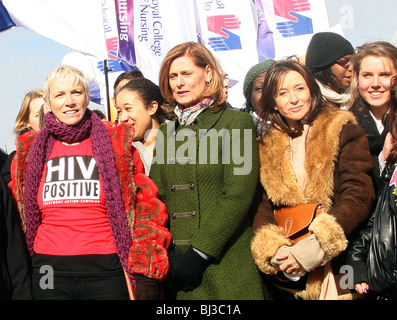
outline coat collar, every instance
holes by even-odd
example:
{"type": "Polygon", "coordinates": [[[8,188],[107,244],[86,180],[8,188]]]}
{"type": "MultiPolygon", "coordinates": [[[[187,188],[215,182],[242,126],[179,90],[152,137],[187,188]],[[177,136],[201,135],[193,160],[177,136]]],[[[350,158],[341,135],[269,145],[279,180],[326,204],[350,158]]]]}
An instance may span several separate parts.
{"type": "Polygon", "coordinates": [[[165,126],[168,137],[175,136],[176,132],[184,128],[186,129],[193,128],[197,126],[201,129],[206,129],[208,130],[214,127],[219,120],[221,116],[226,110],[226,109],[215,112],[209,108],[201,112],[194,123],[188,126],[180,126],[178,119],[168,122],[161,126],[165,126]]]}
{"type": "Polygon", "coordinates": [[[304,191],[297,181],[291,162],[290,147],[290,139],[288,135],[276,129],[272,129],[260,142],[260,159],[261,163],[260,176],[261,182],[265,189],[269,198],[277,206],[295,206],[302,203],[319,202],[323,204],[327,209],[331,207],[334,188],[334,175],[335,165],[339,154],[340,134],[345,124],[350,123],[356,123],[354,116],[351,112],[342,110],[335,108],[331,108],[321,112],[313,123],[307,137],[305,167],[308,182],[304,191]]]}
{"type": "Polygon", "coordinates": [[[225,112],[225,110],[221,110],[217,112],[215,112],[210,108],[205,110],[197,117],[197,123],[200,128],[205,129],[209,129],[215,126],[216,123],[224,112],[225,112]]]}

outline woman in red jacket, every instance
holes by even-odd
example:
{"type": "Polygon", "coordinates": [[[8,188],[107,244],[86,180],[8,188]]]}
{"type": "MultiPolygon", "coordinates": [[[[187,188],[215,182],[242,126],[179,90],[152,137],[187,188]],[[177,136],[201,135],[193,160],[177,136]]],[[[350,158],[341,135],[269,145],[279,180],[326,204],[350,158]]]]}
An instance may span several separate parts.
{"type": "Polygon", "coordinates": [[[16,139],[17,150],[11,168],[11,185],[20,213],[29,251],[32,256],[33,272],[33,294],[36,299],[128,299],[127,285],[132,284],[137,299],[156,299],[160,297],[159,281],[163,280],[168,270],[168,259],[166,251],[170,241],[170,234],[164,226],[167,220],[165,205],[159,200],[156,186],[145,174],[138,152],[131,144],[134,136],[134,129],[126,124],[118,126],[103,122],[87,108],[89,101],[89,88],[87,80],[79,70],[68,66],[61,66],[50,72],[44,85],[45,99],[50,111],[45,117],[45,127],[38,133],[26,133],[16,139]],[[46,282],[42,277],[55,275],[46,282]]]}

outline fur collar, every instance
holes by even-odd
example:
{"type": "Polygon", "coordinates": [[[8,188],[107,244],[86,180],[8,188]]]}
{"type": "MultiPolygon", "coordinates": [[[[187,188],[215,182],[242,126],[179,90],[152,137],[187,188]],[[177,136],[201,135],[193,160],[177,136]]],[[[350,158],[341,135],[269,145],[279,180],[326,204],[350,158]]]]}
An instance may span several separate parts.
{"type": "Polygon", "coordinates": [[[335,165],[338,160],[340,139],[341,132],[345,124],[350,123],[357,123],[353,114],[349,111],[342,110],[337,108],[328,108],[319,114],[317,118],[313,123],[307,137],[305,166],[308,181],[305,191],[298,183],[292,166],[290,154],[290,139],[288,135],[276,129],[272,129],[269,133],[262,138],[259,145],[260,151],[260,160],[261,164],[260,175],[261,182],[270,200],[277,206],[295,206],[299,204],[314,202],[318,202],[323,204],[327,210],[331,207],[334,188],[334,175],[335,165]]]}

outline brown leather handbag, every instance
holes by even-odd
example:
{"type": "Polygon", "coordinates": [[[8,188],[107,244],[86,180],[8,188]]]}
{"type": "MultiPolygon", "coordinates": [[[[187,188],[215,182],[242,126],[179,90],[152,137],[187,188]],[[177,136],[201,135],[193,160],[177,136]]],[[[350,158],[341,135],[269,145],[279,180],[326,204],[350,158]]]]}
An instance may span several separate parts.
{"type": "Polygon", "coordinates": [[[295,207],[287,207],[275,210],[275,217],[277,224],[283,228],[290,239],[296,242],[310,235],[310,233],[308,229],[310,224],[318,214],[326,212],[322,205],[318,203],[311,203],[307,204],[302,204],[295,207]]]}

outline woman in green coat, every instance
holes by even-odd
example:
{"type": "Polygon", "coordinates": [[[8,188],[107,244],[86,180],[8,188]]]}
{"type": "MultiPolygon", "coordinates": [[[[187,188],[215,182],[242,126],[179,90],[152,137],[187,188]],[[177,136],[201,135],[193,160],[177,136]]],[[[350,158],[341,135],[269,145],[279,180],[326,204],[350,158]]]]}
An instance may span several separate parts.
{"type": "Polygon", "coordinates": [[[155,153],[150,175],[159,188],[161,199],[165,202],[170,219],[170,229],[173,240],[173,245],[169,252],[171,268],[166,281],[166,299],[198,299],[202,300],[251,299],[270,299],[269,294],[261,279],[260,273],[255,265],[250,252],[250,243],[252,236],[252,218],[250,214],[258,179],[258,147],[255,137],[255,127],[249,114],[228,109],[223,84],[222,72],[212,54],[203,46],[197,43],[190,42],[178,45],[169,51],[162,64],[160,72],[160,90],[168,103],[167,108],[176,115],[175,120],[162,125],[156,139],[155,153]]]}

